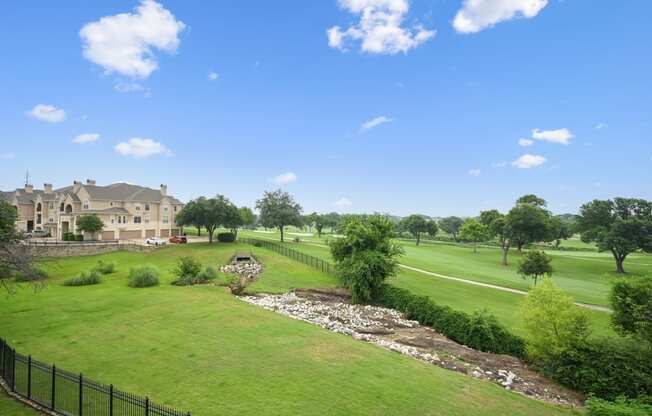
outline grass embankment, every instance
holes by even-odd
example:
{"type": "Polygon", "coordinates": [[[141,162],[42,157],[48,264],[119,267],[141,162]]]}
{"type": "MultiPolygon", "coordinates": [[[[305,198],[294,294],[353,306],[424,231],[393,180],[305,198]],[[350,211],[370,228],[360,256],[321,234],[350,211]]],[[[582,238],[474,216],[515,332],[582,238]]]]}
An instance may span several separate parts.
{"type": "MultiPolygon", "coordinates": [[[[170,270],[178,256],[191,254],[199,258],[205,266],[225,264],[239,246],[233,244],[169,246],[153,253],[114,253],[96,256],[60,259],[43,263],[51,276],[48,287],[36,294],[26,287],[16,295],[2,298],[3,318],[0,322],[0,332],[20,351],[33,354],[37,358],[137,394],[147,395],[156,401],[189,411],[195,416],[222,414],[253,415],[500,415],[570,415],[572,410],[541,403],[507,391],[497,386],[414,360],[312,325],[287,318],[239,301],[219,286],[172,287],[170,270]],[[63,287],[62,281],[92,267],[99,259],[117,262],[117,273],[105,276],[103,284],[81,287],[63,287]],[[129,266],[153,263],[161,270],[161,286],[136,290],[126,285],[129,266]]],[[[335,279],[288,259],[262,249],[255,249],[256,255],[265,263],[265,272],[251,290],[284,291],[292,287],[336,286],[335,279]]]]}

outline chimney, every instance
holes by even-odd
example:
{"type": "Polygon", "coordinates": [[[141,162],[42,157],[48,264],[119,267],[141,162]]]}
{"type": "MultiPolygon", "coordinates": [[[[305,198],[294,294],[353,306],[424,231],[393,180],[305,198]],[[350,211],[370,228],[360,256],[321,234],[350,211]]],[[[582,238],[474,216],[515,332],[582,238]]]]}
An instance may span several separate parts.
{"type": "Polygon", "coordinates": [[[160,187],[160,191],[162,196],[167,196],[167,185],[163,184],[161,184],[160,187]]]}
{"type": "Polygon", "coordinates": [[[82,184],[81,183],[80,181],[75,180],[73,183],[73,193],[77,193],[80,189],[82,184]]]}
{"type": "Polygon", "coordinates": [[[96,181],[93,179],[87,179],[86,182],[87,185],[94,186],[96,185],[96,181]]]}
{"type": "Polygon", "coordinates": [[[44,193],[49,194],[51,194],[53,190],[52,188],[52,184],[46,183],[44,183],[44,193]]]}
{"type": "Polygon", "coordinates": [[[33,193],[33,185],[29,184],[25,184],[25,188],[24,188],[26,193],[33,193]]]}

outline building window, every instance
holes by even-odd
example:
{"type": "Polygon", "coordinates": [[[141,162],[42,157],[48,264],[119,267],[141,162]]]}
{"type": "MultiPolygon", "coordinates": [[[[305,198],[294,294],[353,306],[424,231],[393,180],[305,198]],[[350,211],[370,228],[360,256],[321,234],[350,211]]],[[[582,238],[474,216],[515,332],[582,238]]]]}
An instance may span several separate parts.
{"type": "Polygon", "coordinates": [[[54,218],[50,217],[49,219],[49,223],[54,223],[54,218]]]}
{"type": "Polygon", "coordinates": [[[124,216],[121,218],[123,219],[123,223],[126,224],[127,224],[127,218],[128,217],[124,216]]]}
{"type": "Polygon", "coordinates": [[[84,200],[83,209],[89,209],[89,202],[87,199],[85,202],[84,200]]]}
{"type": "Polygon", "coordinates": [[[179,207],[175,206],[174,207],[174,212],[177,212],[177,208],[179,207]]]}
{"type": "Polygon", "coordinates": [[[145,204],[145,211],[150,211],[150,206],[149,204],[145,204]]]}
{"type": "Polygon", "coordinates": [[[168,207],[164,207],[163,211],[164,209],[164,212],[168,212],[168,207]]]}
{"type": "Polygon", "coordinates": [[[63,201],[60,205],[60,212],[64,212],[64,204],[63,201]]]}
{"type": "Polygon", "coordinates": [[[119,224],[122,223],[122,217],[120,216],[116,217],[118,218],[118,222],[119,224]]]}
{"type": "Polygon", "coordinates": [[[112,200],[110,203],[110,206],[114,206],[114,204],[112,200]]]}
{"type": "Polygon", "coordinates": [[[166,224],[170,221],[169,220],[168,216],[163,216],[162,218],[162,222],[165,224],[166,224]]]}
{"type": "Polygon", "coordinates": [[[73,210],[72,205],[68,204],[69,205],[66,205],[65,209],[65,213],[68,214],[72,213],[73,210]]]}
{"type": "Polygon", "coordinates": [[[37,217],[37,224],[41,224],[42,220],[42,214],[38,214],[37,217]]]}
{"type": "Polygon", "coordinates": [[[112,216],[111,221],[111,223],[114,224],[115,220],[112,216]]]}
{"type": "Polygon", "coordinates": [[[147,225],[149,222],[149,217],[145,217],[144,221],[147,225]]]}
{"type": "Polygon", "coordinates": [[[140,211],[141,207],[140,206],[136,206],[135,209],[136,211],[140,211]]]}
{"type": "Polygon", "coordinates": [[[51,202],[49,204],[49,209],[53,209],[54,208],[54,204],[55,203],[51,202]]]}
{"type": "Polygon", "coordinates": [[[37,212],[41,212],[42,211],[42,207],[41,203],[38,203],[36,209],[37,212]]]}
{"type": "Polygon", "coordinates": [[[141,222],[141,217],[139,216],[134,216],[134,224],[140,224],[141,222]]]}

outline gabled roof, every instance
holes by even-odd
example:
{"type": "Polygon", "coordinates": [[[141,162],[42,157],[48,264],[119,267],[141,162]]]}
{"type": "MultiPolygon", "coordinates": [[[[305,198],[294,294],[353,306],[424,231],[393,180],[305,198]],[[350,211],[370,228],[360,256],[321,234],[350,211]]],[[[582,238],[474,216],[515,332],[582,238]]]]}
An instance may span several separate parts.
{"type": "MultiPolygon", "coordinates": [[[[165,196],[158,190],[126,183],[116,183],[106,186],[86,185],[82,185],[83,189],[87,191],[91,199],[137,202],[160,202],[165,196]]],[[[172,197],[168,197],[172,203],[182,203],[172,197]]]]}

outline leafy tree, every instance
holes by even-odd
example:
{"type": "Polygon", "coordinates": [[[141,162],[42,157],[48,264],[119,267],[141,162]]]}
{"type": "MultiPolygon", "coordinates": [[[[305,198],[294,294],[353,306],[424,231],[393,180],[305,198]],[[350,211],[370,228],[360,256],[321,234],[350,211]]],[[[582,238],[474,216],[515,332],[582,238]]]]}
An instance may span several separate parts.
{"type": "Polygon", "coordinates": [[[552,241],[555,241],[555,247],[559,247],[561,243],[561,240],[566,240],[572,236],[572,227],[569,222],[565,220],[562,216],[555,216],[550,219],[550,224],[549,229],[551,234],[549,239],[552,241]]]}
{"type": "Polygon", "coordinates": [[[546,278],[526,296],[521,307],[521,314],[526,332],[526,340],[528,353],[532,358],[546,362],[552,361],[561,353],[583,344],[590,334],[588,312],[575,305],[572,298],[556,286],[551,279],[546,278]]]}
{"type": "Polygon", "coordinates": [[[512,230],[507,217],[496,210],[481,211],[480,222],[486,226],[487,226],[489,237],[497,239],[501,247],[502,256],[501,261],[501,265],[508,265],[507,258],[511,244],[512,234],[512,230]]]}
{"type": "Polygon", "coordinates": [[[238,236],[237,235],[238,228],[243,226],[244,222],[240,211],[234,204],[227,200],[227,203],[225,204],[225,208],[223,220],[221,225],[228,229],[232,232],[234,236],[238,236]]]}
{"type": "Polygon", "coordinates": [[[412,234],[416,240],[417,247],[420,243],[422,233],[427,233],[432,236],[436,235],[437,230],[437,226],[435,222],[424,217],[419,215],[414,214],[407,217],[401,221],[401,226],[412,234]]]}
{"type": "Polygon", "coordinates": [[[615,283],[610,294],[610,299],[613,310],[612,321],[616,329],[621,333],[626,335],[631,334],[652,343],[652,278],[647,277],[624,281],[622,280],[615,283]]]}
{"type": "Polygon", "coordinates": [[[251,227],[255,224],[256,220],[256,217],[252,210],[248,207],[242,207],[238,209],[242,221],[242,225],[245,227],[251,227]]]}
{"type": "MultiPolygon", "coordinates": [[[[312,233],[312,227],[315,226],[316,228],[316,224],[318,220],[319,214],[315,212],[311,212],[313,213],[303,216],[303,222],[308,228],[310,233],[311,231],[312,233]]],[[[319,230],[318,233],[320,234],[319,230]]]]}
{"type": "Polygon", "coordinates": [[[452,235],[454,240],[458,242],[458,236],[459,230],[462,225],[464,221],[460,218],[455,216],[451,216],[441,219],[439,222],[439,227],[445,232],[452,235]]]}
{"type": "Polygon", "coordinates": [[[546,276],[550,277],[553,271],[551,264],[552,259],[544,251],[532,250],[524,254],[519,263],[518,272],[524,279],[530,278],[534,280],[534,285],[536,286],[539,278],[546,276]]]}
{"type": "Polygon", "coordinates": [[[5,201],[0,199],[0,287],[2,287],[10,293],[14,293],[14,286],[9,279],[19,272],[22,281],[26,281],[36,285],[43,280],[44,273],[33,266],[33,258],[29,250],[25,247],[19,244],[22,238],[21,234],[16,230],[15,225],[18,217],[16,208],[12,205],[5,201]]]}
{"type": "Polygon", "coordinates": [[[94,214],[88,215],[83,215],[77,218],[76,225],[77,229],[80,231],[89,233],[93,236],[104,228],[104,224],[100,217],[94,214]]]}
{"type": "Polygon", "coordinates": [[[467,219],[460,228],[459,234],[461,239],[465,241],[470,241],[474,243],[474,253],[477,253],[477,242],[488,240],[489,234],[487,227],[475,219],[467,219]]]}
{"type": "Polygon", "coordinates": [[[256,202],[256,207],[260,213],[260,221],[266,227],[279,229],[281,236],[281,242],[284,242],[284,228],[289,225],[301,226],[302,222],[302,208],[299,204],[295,202],[293,198],[290,194],[279,189],[279,190],[271,192],[266,191],[263,197],[256,202]]]}
{"type": "Polygon", "coordinates": [[[341,215],[335,212],[332,212],[327,214],[323,215],[322,220],[323,226],[326,227],[330,227],[331,229],[331,233],[335,233],[335,229],[337,228],[340,223],[342,219],[341,215]]]}
{"type": "Polygon", "coordinates": [[[350,290],[352,302],[357,303],[370,302],[377,298],[383,283],[387,278],[396,275],[398,264],[397,257],[403,254],[402,248],[392,240],[394,227],[392,223],[385,217],[375,215],[366,217],[360,216],[352,216],[348,218],[343,226],[343,238],[334,239],[329,242],[332,256],[336,264],[336,270],[343,284],[350,290]]]}
{"type": "Polygon", "coordinates": [[[201,236],[201,231],[205,222],[203,206],[205,205],[206,197],[201,197],[195,200],[190,201],[184,206],[182,210],[177,213],[175,217],[175,222],[181,226],[193,226],[197,228],[198,232],[198,236],[201,236]]]}
{"type": "Polygon", "coordinates": [[[541,241],[548,241],[551,235],[550,230],[551,226],[550,221],[551,214],[545,208],[545,200],[539,198],[534,195],[527,195],[517,199],[517,205],[509,211],[507,220],[511,228],[512,238],[520,252],[524,245],[541,241]]]}
{"type": "Polygon", "coordinates": [[[629,254],[638,250],[652,252],[652,202],[641,199],[616,198],[612,200],[595,200],[586,204],[581,207],[577,225],[578,230],[581,234],[582,242],[596,242],[600,251],[611,251],[616,263],[616,269],[618,273],[625,273],[623,263],[629,254]]]}
{"type": "Polygon", "coordinates": [[[212,244],[215,230],[220,226],[224,226],[230,228],[237,228],[240,224],[240,217],[237,209],[224,195],[218,195],[213,198],[206,198],[202,197],[197,199],[193,214],[194,218],[198,225],[202,226],[207,229],[209,240],[209,244],[212,244]]]}

